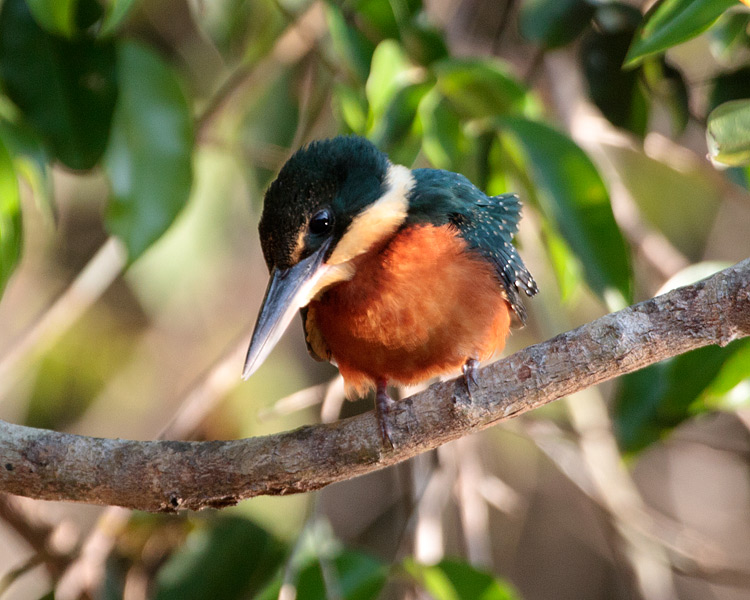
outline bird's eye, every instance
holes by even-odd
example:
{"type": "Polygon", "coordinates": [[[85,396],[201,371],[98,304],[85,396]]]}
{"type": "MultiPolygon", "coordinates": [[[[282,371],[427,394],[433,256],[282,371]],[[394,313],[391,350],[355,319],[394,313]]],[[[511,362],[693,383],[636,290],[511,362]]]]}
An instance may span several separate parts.
{"type": "Polygon", "coordinates": [[[309,223],[309,231],[315,235],[321,235],[327,233],[331,230],[333,221],[330,211],[327,209],[323,209],[316,213],[311,219],[309,223]]]}

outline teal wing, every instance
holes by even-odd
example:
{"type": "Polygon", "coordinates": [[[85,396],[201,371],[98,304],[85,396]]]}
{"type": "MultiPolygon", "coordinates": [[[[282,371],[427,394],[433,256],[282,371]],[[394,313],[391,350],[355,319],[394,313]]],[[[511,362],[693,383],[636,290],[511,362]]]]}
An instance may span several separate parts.
{"type": "Polygon", "coordinates": [[[513,242],[521,216],[521,204],[517,194],[504,194],[492,197],[488,197],[462,175],[436,169],[418,169],[413,171],[416,182],[410,201],[409,223],[429,222],[435,224],[452,224],[466,241],[470,248],[480,253],[494,265],[509,302],[521,323],[525,323],[526,312],[522,302],[521,292],[530,297],[538,292],[537,284],[523,262],[513,242]]]}
{"type": "Polygon", "coordinates": [[[521,300],[521,292],[530,297],[538,292],[537,284],[525,265],[513,243],[513,238],[520,220],[521,204],[517,194],[505,194],[486,198],[476,203],[473,217],[464,224],[459,226],[463,236],[471,246],[492,261],[503,284],[509,301],[522,324],[526,322],[526,312],[521,300]]]}

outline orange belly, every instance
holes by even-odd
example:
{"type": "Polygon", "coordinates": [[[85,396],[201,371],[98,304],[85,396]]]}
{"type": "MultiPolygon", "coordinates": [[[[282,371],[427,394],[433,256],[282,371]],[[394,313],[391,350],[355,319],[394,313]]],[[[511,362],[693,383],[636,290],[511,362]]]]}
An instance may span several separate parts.
{"type": "Polygon", "coordinates": [[[348,387],[362,393],[382,379],[409,385],[459,368],[470,358],[485,359],[504,346],[510,323],[510,309],[494,269],[479,256],[467,250],[465,242],[450,228],[424,225],[408,228],[401,232],[382,249],[357,258],[355,277],[329,289],[309,304],[307,329],[310,338],[319,337],[338,366],[348,387]]]}

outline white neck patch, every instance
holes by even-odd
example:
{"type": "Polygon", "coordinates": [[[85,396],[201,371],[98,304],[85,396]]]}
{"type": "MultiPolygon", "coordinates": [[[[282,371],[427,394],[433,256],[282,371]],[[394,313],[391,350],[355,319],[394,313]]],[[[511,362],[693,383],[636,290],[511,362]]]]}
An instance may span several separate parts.
{"type": "Polygon", "coordinates": [[[327,261],[328,265],[335,265],[347,262],[371,249],[376,243],[392,235],[403,223],[407,217],[408,207],[408,195],[414,185],[415,181],[410,169],[400,165],[389,165],[386,177],[386,192],[377,200],[354,218],[327,261]]]}
{"type": "Polygon", "coordinates": [[[411,170],[404,166],[390,164],[386,176],[386,191],[382,196],[353,219],[329,258],[321,268],[326,271],[303,300],[302,306],[318,295],[326,288],[336,283],[349,280],[354,276],[355,270],[351,260],[371,249],[376,244],[392,235],[405,221],[408,211],[408,196],[415,183],[411,170]]]}

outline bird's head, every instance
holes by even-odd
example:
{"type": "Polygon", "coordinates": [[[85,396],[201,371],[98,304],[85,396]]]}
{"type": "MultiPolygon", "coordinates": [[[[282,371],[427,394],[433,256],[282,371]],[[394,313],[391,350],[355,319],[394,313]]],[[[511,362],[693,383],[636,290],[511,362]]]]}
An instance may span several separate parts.
{"type": "Polygon", "coordinates": [[[355,268],[353,260],[393,234],[407,218],[409,193],[415,181],[409,168],[393,164],[370,142],[362,138],[351,136],[317,141],[298,151],[289,159],[265,194],[263,211],[259,227],[263,255],[270,271],[270,279],[254,330],[243,373],[247,379],[267,357],[297,312],[329,286],[353,278],[355,268]]]}

